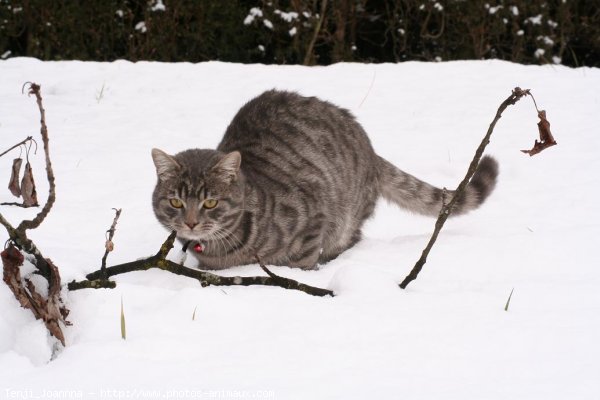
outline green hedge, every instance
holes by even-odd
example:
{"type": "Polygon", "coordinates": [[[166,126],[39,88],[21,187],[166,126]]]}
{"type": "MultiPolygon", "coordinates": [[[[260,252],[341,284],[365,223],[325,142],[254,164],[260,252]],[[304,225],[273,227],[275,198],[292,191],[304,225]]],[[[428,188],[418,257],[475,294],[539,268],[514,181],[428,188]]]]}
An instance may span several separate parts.
{"type": "Polygon", "coordinates": [[[242,0],[148,0],[0,0],[0,57],[30,56],[46,60],[76,59],[101,61],[118,59],[198,62],[208,60],[289,64],[328,64],[341,61],[374,62],[396,62],[410,60],[502,59],[527,64],[553,63],[574,66],[600,66],[600,15],[599,0],[297,0],[246,1],[242,0]]]}

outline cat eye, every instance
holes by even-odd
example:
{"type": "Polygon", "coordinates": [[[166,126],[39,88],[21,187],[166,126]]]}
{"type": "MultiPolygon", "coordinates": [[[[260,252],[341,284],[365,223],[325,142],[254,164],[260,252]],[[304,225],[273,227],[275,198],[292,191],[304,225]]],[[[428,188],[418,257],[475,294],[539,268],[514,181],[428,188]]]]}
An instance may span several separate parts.
{"type": "Polygon", "coordinates": [[[206,199],[203,203],[203,207],[207,209],[212,209],[216,207],[218,203],[218,200],[214,199],[206,199]]]}
{"type": "Polygon", "coordinates": [[[182,208],[183,206],[183,202],[179,199],[175,198],[173,198],[169,200],[171,206],[175,208],[182,208]]]}

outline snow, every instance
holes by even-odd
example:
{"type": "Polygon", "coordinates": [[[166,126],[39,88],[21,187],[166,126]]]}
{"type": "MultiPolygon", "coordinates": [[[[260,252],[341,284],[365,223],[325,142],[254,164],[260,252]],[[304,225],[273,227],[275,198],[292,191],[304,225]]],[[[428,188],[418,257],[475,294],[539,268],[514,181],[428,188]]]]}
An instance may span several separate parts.
{"type": "Polygon", "coordinates": [[[275,10],[274,13],[280,16],[280,18],[286,22],[291,23],[298,19],[299,15],[297,12],[289,11],[291,12],[284,12],[280,10],[275,10]]]}
{"type": "Polygon", "coordinates": [[[249,13],[244,20],[244,25],[250,25],[257,17],[259,18],[263,16],[263,13],[261,9],[257,7],[254,7],[249,10],[249,13]]]}
{"type": "Polygon", "coordinates": [[[493,7],[489,7],[489,14],[492,15],[499,11],[499,10],[503,8],[503,6],[501,5],[493,7]]]}
{"type": "Polygon", "coordinates": [[[544,56],[546,50],[539,48],[534,52],[534,56],[537,58],[540,58],[544,56]]]}
{"type": "MultiPolygon", "coordinates": [[[[560,65],[526,66],[497,61],[383,64],[338,64],[326,67],[243,65],[220,63],[41,62],[33,59],[13,58],[0,62],[0,152],[39,130],[39,116],[34,99],[20,93],[24,81],[41,83],[59,197],[47,221],[30,235],[44,253],[58,265],[65,283],[98,268],[115,206],[123,208],[108,261],[112,265],[155,254],[167,235],[153,216],[149,198],[156,179],[149,151],[155,146],[172,153],[191,147],[214,148],[238,108],[260,92],[275,87],[321,97],[351,110],[368,132],[377,152],[403,169],[438,186],[454,187],[462,179],[474,152],[501,103],[515,86],[532,89],[539,106],[545,109],[558,145],[532,158],[518,151],[530,148],[538,135],[536,111],[528,97],[507,109],[497,125],[487,152],[498,159],[502,169],[496,190],[480,210],[447,222],[419,278],[404,291],[396,287],[417,260],[433,228],[434,220],[412,215],[382,202],[366,227],[363,241],[316,272],[271,267],[275,273],[336,291],[335,298],[321,298],[276,287],[202,287],[194,280],[154,270],[117,276],[117,289],[64,292],[73,326],[65,328],[67,347],[52,357],[55,342],[29,311],[21,309],[5,284],[0,284],[0,398],[122,398],[126,397],[195,398],[350,399],[401,397],[405,399],[596,399],[600,390],[600,274],[597,248],[600,232],[598,123],[600,69],[570,69],[560,65]],[[120,339],[120,304],[123,297],[128,340],[120,339]],[[514,292],[508,312],[503,310],[512,288],[514,292]]],[[[30,156],[41,200],[47,195],[42,152],[30,156]]],[[[37,211],[1,206],[2,215],[15,223],[37,211]]],[[[19,150],[0,158],[0,182],[8,182],[11,162],[19,150]]],[[[257,265],[223,271],[228,275],[263,275],[257,265]]],[[[0,201],[13,201],[8,190],[3,190],[0,201]]]]}
{"type": "Polygon", "coordinates": [[[273,24],[270,20],[266,19],[263,19],[263,22],[264,26],[271,30],[275,29],[274,28],[273,24]]]}
{"type": "Polygon", "coordinates": [[[165,11],[166,9],[165,4],[164,6],[163,0],[156,0],[156,2],[151,6],[151,10],[154,11],[165,11]]]}
{"type": "Polygon", "coordinates": [[[547,46],[551,46],[554,45],[554,41],[549,37],[540,35],[535,39],[542,42],[547,46]]]}
{"type": "Polygon", "coordinates": [[[147,32],[147,30],[146,23],[143,21],[139,21],[135,26],[135,30],[139,31],[139,32],[143,33],[147,32]]]}
{"type": "Polygon", "coordinates": [[[541,25],[542,19],[542,15],[540,14],[537,15],[532,17],[527,18],[526,21],[531,23],[534,25],[541,25]]]}

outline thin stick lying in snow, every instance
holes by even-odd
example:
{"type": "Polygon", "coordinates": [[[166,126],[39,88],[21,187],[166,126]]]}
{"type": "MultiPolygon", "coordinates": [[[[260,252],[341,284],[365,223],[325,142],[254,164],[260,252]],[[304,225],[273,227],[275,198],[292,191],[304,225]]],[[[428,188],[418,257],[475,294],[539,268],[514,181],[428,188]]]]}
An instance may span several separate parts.
{"type": "Polygon", "coordinates": [[[306,285],[298,282],[294,280],[277,275],[268,269],[262,262],[258,254],[255,254],[255,258],[259,265],[276,284],[277,285],[289,289],[294,289],[303,291],[310,294],[321,296],[329,295],[334,296],[333,292],[327,289],[318,288],[306,285]]]}
{"type": "Polygon", "coordinates": [[[448,204],[443,205],[436,221],[433,233],[421,256],[411,271],[399,285],[401,289],[405,289],[409,283],[416,279],[426,262],[427,257],[441,230],[445,222],[450,215],[458,199],[462,197],[465,190],[470,180],[475,173],[486,146],[489,144],[490,138],[496,124],[501,117],[502,113],[509,105],[513,105],[523,97],[529,94],[529,90],[523,90],[517,86],[512,92],[510,96],[502,102],[482,141],[477,149],[469,167],[467,173],[455,191],[454,195],[448,204]]]}
{"type": "Polygon", "coordinates": [[[268,276],[228,277],[217,275],[209,272],[188,268],[165,258],[174,245],[177,232],[173,231],[162,245],[157,254],[148,258],[108,267],[104,271],[98,270],[86,275],[86,281],[73,281],[68,284],[68,290],[76,290],[86,288],[98,288],[115,287],[116,283],[112,281],[103,280],[103,275],[107,279],[113,276],[134,271],[142,271],[155,268],[198,280],[203,287],[210,286],[246,286],[255,285],[278,286],[286,289],[299,290],[311,295],[320,296],[333,296],[334,294],[331,290],[310,286],[288,278],[280,277],[272,273],[268,276]]]}

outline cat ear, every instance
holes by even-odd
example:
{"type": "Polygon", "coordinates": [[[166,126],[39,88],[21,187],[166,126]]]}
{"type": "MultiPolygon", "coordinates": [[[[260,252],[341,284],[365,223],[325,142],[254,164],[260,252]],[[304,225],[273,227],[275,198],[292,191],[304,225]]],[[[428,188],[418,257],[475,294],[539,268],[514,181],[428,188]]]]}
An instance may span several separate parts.
{"type": "Polygon", "coordinates": [[[211,170],[217,174],[221,178],[230,182],[235,181],[241,164],[241,154],[237,151],[233,151],[223,156],[211,170]]]}
{"type": "Polygon", "coordinates": [[[152,151],[152,157],[156,168],[157,174],[160,180],[164,180],[175,177],[180,169],[180,166],[174,158],[161,150],[154,148],[152,151]]]}

